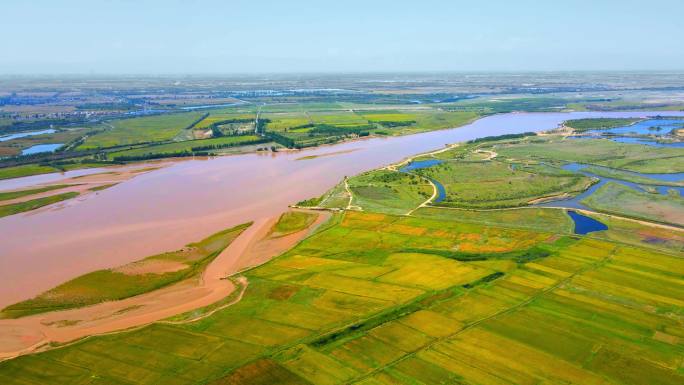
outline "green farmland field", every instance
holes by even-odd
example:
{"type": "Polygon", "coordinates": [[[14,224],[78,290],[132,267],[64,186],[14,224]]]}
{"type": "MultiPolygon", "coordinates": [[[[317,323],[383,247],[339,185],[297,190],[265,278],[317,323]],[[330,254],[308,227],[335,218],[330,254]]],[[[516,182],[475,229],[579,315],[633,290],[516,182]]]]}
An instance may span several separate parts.
{"type": "MultiPolygon", "coordinates": [[[[226,146],[238,146],[242,144],[254,143],[261,140],[261,137],[254,135],[241,135],[239,136],[230,136],[207,139],[178,142],[138,148],[127,150],[108,153],[107,155],[109,159],[115,159],[118,157],[140,157],[148,155],[174,154],[186,152],[191,152],[193,148],[209,146],[215,146],[219,147],[226,146]]],[[[208,151],[214,152],[214,150],[201,150],[208,151]]]]}
{"type": "Polygon", "coordinates": [[[102,148],[140,143],[166,141],[171,140],[183,130],[191,125],[201,117],[203,113],[195,112],[189,112],[187,113],[171,114],[115,120],[111,122],[112,128],[98,134],[88,137],[84,143],[77,148],[82,150],[102,148]]]}
{"type": "Polygon", "coordinates": [[[581,132],[591,130],[607,129],[629,125],[640,121],[642,119],[626,118],[590,118],[584,119],[569,120],[565,122],[565,126],[572,128],[577,132],[581,132]]]}
{"type": "Polygon", "coordinates": [[[506,384],[681,384],[683,380],[684,328],[676,315],[684,313],[684,260],[656,250],[589,238],[575,238],[553,233],[442,220],[347,212],[281,257],[244,273],[249,283],[242,301],[199,321],[174,325],[159,323],[132,331],[91,338],[67,346],[0,363],[0,380],[4,384],[162,384],[398,384],[506,384]]]}

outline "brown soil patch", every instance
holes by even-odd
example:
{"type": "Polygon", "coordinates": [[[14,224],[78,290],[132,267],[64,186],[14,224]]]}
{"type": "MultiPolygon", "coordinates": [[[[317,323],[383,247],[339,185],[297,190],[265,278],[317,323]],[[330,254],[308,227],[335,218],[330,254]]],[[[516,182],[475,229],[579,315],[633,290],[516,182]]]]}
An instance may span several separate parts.
{"type": "Polygon", "coordinates": [[[477,253],[500,252],[505,252],[511,249],[507,247],[496,246],[490,245],[480,245],[466,242],[458,244],[458,250],[464,252],[477,253]]]}
{"type": "Polygon", "coordinates": [[[653,339],[673,345],[675,345],[679,344],[680,340],[680,338],[663,332],[657,331],[656,331],[653,337],[653,339]]]}
{"type": "Polygon", "coordinates": [[[269,359],[262,359],[248,364],[237,369],[227,376],[219,379],[211,383],[211,385],[229,385],[252,384],[290,384],[295,385],[299,384],[304,385],[309,383],[293,373],[287,370],[275,362],[269,359]]]}
{"type": "Polygon", "coordinates": [[[269,298],[277,300],[282,301],[286,300],[290,298],[299,291],[299,287],[292,285],[283,285],[278,287],[271,290],[269,294],[269,298]]]}
{"type": "Polygon", "coordinates": [[[458,239],[462,241],[480,241],[482,237],[481,234],[473,233],[462,233],[458,235],[458,239]]]}
{"type": "Polygon", "coordinates": [[[416,227],[398,224],[393,224],[386,227],[385,231],[397,233],[407,235],[423,235],[428,229],[416,227]]]}

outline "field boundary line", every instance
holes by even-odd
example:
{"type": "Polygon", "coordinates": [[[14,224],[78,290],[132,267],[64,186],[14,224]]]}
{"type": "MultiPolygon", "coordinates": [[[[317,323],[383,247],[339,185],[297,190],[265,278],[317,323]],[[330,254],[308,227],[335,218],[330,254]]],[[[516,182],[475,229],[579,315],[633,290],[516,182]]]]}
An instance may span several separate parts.
{"type": "Polygon", "coordinates": [[[424,346],[409,352],[405,355],[382,366],[378,367],[366,374],[343,383],[350,384],[369,378],[394,365],[414,356],[418,352],[429,349],[438,343],[448,340],[489,320],[515,311],[518,309],[527,305],[536,299],[560,287],[579,275],[603,266],[613,257],[618,248],[616,246],[608,255],[599,260],[590,263],[569,276],[562,279],[551,286],[538,292],[521,302],[508,308],[499,311],[493,314],[472,322],[466,325],[461,329],[447,336],[436,338],[435,340],[424,346]]]}

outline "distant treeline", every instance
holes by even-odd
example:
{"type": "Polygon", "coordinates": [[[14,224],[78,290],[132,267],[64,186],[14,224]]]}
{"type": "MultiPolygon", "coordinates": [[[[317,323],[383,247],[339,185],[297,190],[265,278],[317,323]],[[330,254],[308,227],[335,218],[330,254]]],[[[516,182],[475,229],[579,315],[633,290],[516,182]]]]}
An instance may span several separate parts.
{"type": "Polygon", "coordinates": [[[324,135],[332,135],[343,136],[350,135],[369,136],[369,130],[372,130],[375,126],[369,125],[356,126],[352,128],[346,127],[341,127],[332,125],[322,124],[318,124],[309,131],[309,136],[324,135]]]}
{"type": "Polygon", "coordinates": [[[295,148],[295,140],[293,140],[293,139],[283,135],[276,132],[270,132],[270,131],[265,133],[265,137],[285,147],[290,148],[295,148]]]}
{"type": "Polygon", "coordinates": [[[231,143],[218,144],[193,147],[191,149],[192,152],[211,150],[226,148],[246,145],[259,144],[265,143],[271,141],[265,138],[260,138],[262,139],[258,139],[246,141],[231,143]]]}
{"type": "MultiPolygon", "coordinates": [[[[352,135],[356,135],[360,137],[369,136],[370,132],[366,130],[357,128],[353,129],[324,125],[317,125],[316,128],[309,131],[309,137],[313,138],[320,137],[320,139],[311,141],[301,142],[295,140],[289,137],[276,132],[267,132],[263,135],[271,140],[288,148],[295,148],[297,149],[314,146],[326,143],[335,143],[340,139],[352,135]]],[[[365,127],[362,128],[372,128],[371,126],[365,127]]]]}
{"type": "Polygon", "coordinates": [[[402,127],[411,126],[417,123],[416,121],[412,120],[408,120],[404,121],[377,121],[374,123],[378,123],[384,127],[389,128],[402,127]]]}
{"type": "Polygon", "coordinates": [[[538,135],[534,132],[525,132],[518,134],[507,134],[496,136],[488,136],[468,141],[467,143],[470,144],[485,142],[502,140],[517,139],[532,136],[538,135]]]}
{"type": "Polygon", "coordinates": [[[187,128],[186,126],[186,130],[189,130],[193,128],[200,122],[206,118],[211,114],[207,112],[202,115],[197,119],[191,123],[187,128]]]}

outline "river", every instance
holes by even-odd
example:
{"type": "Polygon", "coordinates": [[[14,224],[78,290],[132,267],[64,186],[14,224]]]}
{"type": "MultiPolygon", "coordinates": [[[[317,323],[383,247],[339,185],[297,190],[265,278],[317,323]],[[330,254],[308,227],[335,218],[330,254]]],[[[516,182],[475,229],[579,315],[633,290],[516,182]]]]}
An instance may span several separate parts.
{"type": "MultiPolygon", "coordinates": [[[[399,161],[408,156],[440,148],[446,144],[474,139],[478,137],[553,129],[565,120],[587,117],[645,117],[651,115],[676,115],[682,112],[658,112],[513,113],[489,116],[462,127],[401,137],[373,138],[294,152],[240,155],[180,161],[168,167],[147,173],[96,194],[71,200],[62,205],[0,219],[0,307],[31,297],[64,281],[90,271],[119,265],[161,252],[176,249],[220,230],[252,220],[275,216],[287,209],[289,204],[321,194],[336,184],[344,177],[399,161]],[[334,152],[338,154],[299,161],[304,156],[328,154],[334,152]]],[[[0,191],[19,185],[27,185],[19,180],[0,181],[0,191]]],[[[42,175],[32,180],[55,180],[54,175],[42,175]]]]}

